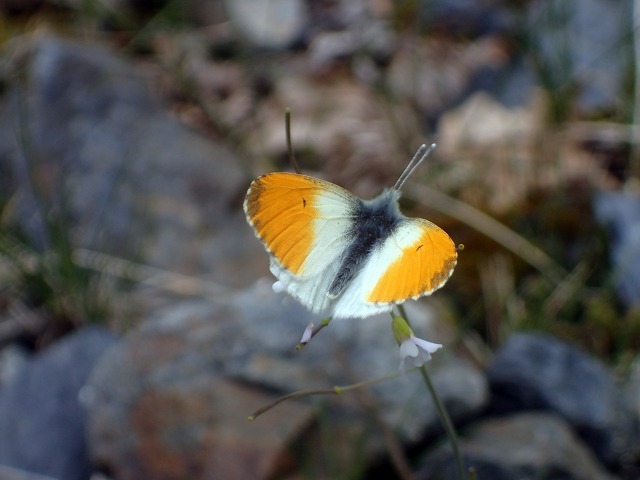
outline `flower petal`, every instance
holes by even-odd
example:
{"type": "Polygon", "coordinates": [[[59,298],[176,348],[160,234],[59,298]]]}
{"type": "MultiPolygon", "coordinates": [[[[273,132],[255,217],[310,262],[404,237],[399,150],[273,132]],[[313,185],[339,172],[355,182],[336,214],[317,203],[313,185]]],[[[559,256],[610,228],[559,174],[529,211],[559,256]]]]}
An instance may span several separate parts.
{"type": "Polygon", "coordinates": [[[304,345],[308,343],[312,336],[313,330],[314,325],[313,322],[310,322],[305,329],[303,333],[302,337],[300,341],[300,344],[304,345]]]}
{"type": "Polygon", "coordinates": [[[429,353],[434,353],[442,347],[442,345],[426,341],[417,337],[412,337],[412,341],[416,344],[418,348],[423,350],[429,353]]]}
{"type": "Polygon", "coordinates": [[[412,339],[407,339],[401,343],[400,348],[400,354],[402,358],[415,357],[419,355],[419,350],[417,346],[412,339]]]}
{"type": "Polygon", "coordinates": [[[422,366],[431,359],[431,354],[442,348],[442,345],[426,341],[411,335],[411,337],[403,341],[400,345],[400,353],[401,359],[400,368],[400,372],[404,374],[406,364],[410,362],[414,366],[418,367],[422,366]]]}
{"type": "Polygon", "coordinates": [[[412,359],[414,366],[419,367],[423,365],[428,362],[431,358],[431,354],[428,352],[424,350],[420,350],[419,355],[412,359]]]}

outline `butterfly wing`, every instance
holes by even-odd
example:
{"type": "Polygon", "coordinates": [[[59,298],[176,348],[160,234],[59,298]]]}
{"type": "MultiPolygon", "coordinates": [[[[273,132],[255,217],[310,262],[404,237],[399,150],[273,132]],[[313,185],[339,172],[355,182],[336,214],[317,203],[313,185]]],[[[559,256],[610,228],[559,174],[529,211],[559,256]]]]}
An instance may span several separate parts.
{"type": "Polygon", "coordinates": [[[404,218],[396,230],[372,252],[364,268],[346,289],[334,306],[334,316],[366,316],[389,310],[391,306],[409,299],[415,299],[431,293],[444,285],[453,272],[457,259],[457,253],[454,243],[444,230],[427,220],[416,218],[404,218]]]}
{"type": "Polygon", "coordinates": [[[333,317],[365,317],[390,310],[392,305],[429,294],[444,285],[452,273],[457,260],[455,244],[444,231],[427,220],[402,217],[400,225],[370,253],[363,267],[337,298],[328,298],[329,289],[342,263],[344,253],[355,238],[353,226],[357,218],[360,200],[337,185],[311,177],[289,173],[273,173],[258,178],[251,184],[245,200],[244,207],[248,221],[271,255],[271,271],[281,282],[285,290],[314,312],[330,308],[333,317]]]}
{"type": "Polygon", "coordinates": [[[252,183],[245,198],[244,207],[248,222],[271,255],[271,271],[283,284],[288,293],[297,298],[310,309],[319,311],[327,307],[329,303],[326,294],[339,265],[339,259],[353,237],[351,231],[359,200],[343,188],[329,182],[298,174],[280,172],[261,176],[252,183]]]}

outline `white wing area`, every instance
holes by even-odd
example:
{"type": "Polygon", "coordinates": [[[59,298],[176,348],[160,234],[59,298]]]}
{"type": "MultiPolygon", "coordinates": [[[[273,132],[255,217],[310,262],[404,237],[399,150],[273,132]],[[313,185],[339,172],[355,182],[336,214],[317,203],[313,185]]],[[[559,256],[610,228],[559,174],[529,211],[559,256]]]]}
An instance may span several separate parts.
{"type": "Polygon", "coordinates": [[[422,228],[413,226],[410,221],[404,221],[402,226],[373,251],[364,267],[336,300],[333,306],[334,317],[338,318],[347,317],[365,317],[384,312],[390,311],[396,302],[380,303],[373,303],[367,300],[368,295],[375,287],[377,283],[391,265],[403,255],[403,250],[418,241],[423,232],[422,228]]]}
{"type": "Polygon", "coordinates": [[[272,257],[270,264],[270,269],[273,274],[282,284],[286,292],[295,298],[307,308],[316,313],[326,310],[330,307],[331,301],[327,295],[331,282],[339,267],[339,262],[337,261],[330,265],[323,271],[321,271],[314,275],[304,277],[296,276],[284,268],[272,257]]]}
{"type": "Polygon", "coordinates": [[[330,285],[340,266],[342,255],[353,238],[351,231],[357,209],[358,199],[342,188],[327,182],[320,182],[327,187],[316,191],[311,202],[320,215],[313,219],[314,239],[311,250],[303,264],[300,274],[296,275],[284,267],[275,256],[271,256],[270,269],[274,276],[283,284],[284,290],[295,298],[312,311],[319,312],[328,308],[331,302],[327,295],[330,285]]]}
{"type": "Polygon", "coordinates": [[[334,265],[352,240],[351,230],[355,219],[358,199],[338,186],[328,183],[334,188],[330,189],[317,190],[314,196],[313,205],[320,215],[313,220],[314,238],[311,249],[302,267],[302,271],[298,277],[307,277],[316,276],[334,265]]]}
{"type": "MultiPolygon", "coordinates": [[[[390,311],[395,302],[383,303],[374,303],[367,301],[367,297],[390,266],[403,255],[403,249],[409,248],[418,241],[423,233],[423,229],[418,225],[413,225],[411,221],[406,223],[378,247],[374,250],[363,268],[346,288],[338,298],[331,300],[327,294],[332,281],[341,265],[339,259],[328,263],[322,262],[324,268],[312,275],[302,277],[293,275],[272,260],[271,271],[284,285],[286,291],[314,312],[320,312],[324,310],[334,318],[362,318],[390,311]]],[[[335,238],[335,232],[331,232],[329,223],[324,234],[318,235],[319,240],[323,237],[327,239],[335,238]]],[[[341,247],[336,247],[340,252],[346,248],[351,237],[345,236],[341,241],[341,247]]],[[[319,254],[323,250],[320,244],[316,252],[315,247],[313,252],[319,254]]]]}

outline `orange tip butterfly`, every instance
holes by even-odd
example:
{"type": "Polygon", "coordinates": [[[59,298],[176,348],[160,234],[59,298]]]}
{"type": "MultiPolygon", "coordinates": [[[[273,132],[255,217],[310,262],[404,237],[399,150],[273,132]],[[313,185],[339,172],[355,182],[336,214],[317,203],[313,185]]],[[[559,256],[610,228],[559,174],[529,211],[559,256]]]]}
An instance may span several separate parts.
{"type": "Polygon", "coordinates": [[[391,310],[393,305],[430,294],[444,285],[451,275],[457,260],[456,246],[445,231],[425,219],[405,217],[399,210],[400,191],[405,181],[434,148],[435,144],[428,148],[422,145],[394,186],[386,189],[378,196],[370,200],[363,200],[333,183],[296,173],[276,172],[259,177],[251,183],[243,203],[247,220],[270,254],[270,270],[278,280],[274,285],[274,290],[287,292],[313,312],[324,312],[333,318],[352,317],[366,317],[391,310]]]}

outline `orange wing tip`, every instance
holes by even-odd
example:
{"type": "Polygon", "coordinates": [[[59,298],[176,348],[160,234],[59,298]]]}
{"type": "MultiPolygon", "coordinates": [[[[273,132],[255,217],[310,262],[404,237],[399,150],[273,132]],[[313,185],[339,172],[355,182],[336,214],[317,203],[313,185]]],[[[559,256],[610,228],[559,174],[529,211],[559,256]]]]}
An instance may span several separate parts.
{"type": "Polygon", "coordinates": [[[316,191],[322,187],[317,180],[301,175],[283,172],[278,172],[259,177],[253,181],[247,192],[243,206],[247,220],[271,256],[275,258],[282,266],[294,274],[300,274],[313,247],[315,235],[314,222],[320,215],[315,205],[316,191]]]}
{"type": "MultiPolygon", "coordinates": [[[[451,276],[457,263],[457,253],[454,246],[451,254],[436,256],[435,260],[436,266],[426,275],[421,274],[421,270],[416,272],[415,262],[421,261],[410,254],[403,253],[397,260],[390,265],[367,296],[367,301],[379,304],[397,304],[410,299],[415,300],[421,297],[429,295],[444,286],[451,276]]],[[[414,251],[414,246],[404,251],[414,251]]]]}
{"type": "Polygon", "coordinates": [[[378,306],[389,306],[391,309],[391,306],[401,304],[409,300],[418,300],[423,297],[429,296],[441,288],[445,285],[452,275],[453,271],[453,268],[444,279],[438,284],[427,290],[423,291],[411,296],[380,300],[374,299],[374,295],[370,295],[368,298],[368,301],[378,306]]]}

